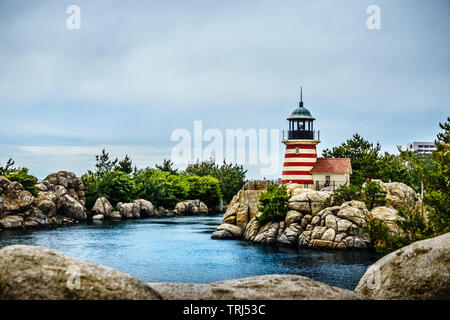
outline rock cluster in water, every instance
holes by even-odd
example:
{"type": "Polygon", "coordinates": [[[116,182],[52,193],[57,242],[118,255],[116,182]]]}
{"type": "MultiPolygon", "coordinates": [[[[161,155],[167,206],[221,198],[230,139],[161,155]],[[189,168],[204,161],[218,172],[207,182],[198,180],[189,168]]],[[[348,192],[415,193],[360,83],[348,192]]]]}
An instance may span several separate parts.
{"type": "Polygon", "coordinates": [[[361,228],[366,226],[368,220],[374,217],[386,222],[392,233],[401,233],[393,221],[399,218],[396,213],[396,209],[403,207],[410,209],[415,208],[420,208],[421,201],[417,194],[409,187],[402,183],[382,183],[382,188],[387,189],[387,205],[373,208],[370,212],[363,201],[348,201],[337,207],[333,191],[316,191],[304,188],[300,185],[294,184],[286,185],[290,196],[288,203],[288,213],[283,221],[272,221],[261,224],[256,217],[260,214],[258,210],[258,198],[265,190],[267,181],[252,181],[245,184],[243,189],[233,198],[224,215],[222,223],[212,235],[212,239],[243,239],[255,243],[330,249],[344,249],[351,248],[364,249],[369,247],[370,241],[361,228]]]}
{"type": "Polygon", "coordinates": [[[164,208],[155,208],[150,201],[143,199],[136,200],[130,203],[125,203],[119,202],[116,207],[118,211],[113,211],[113,207],[107,199],[103,197],[97,199],[91,211],[93,221],[100,221],[106,219],[133,219],[155,217],[168,217],[176,215],[205,215],[209,213],[208,207],[201,201],[197,199],[195,200],[187,200],[177,203],[174,210],[168,210],[164,208]]]}
{"type": "Polygon", "coordinates": [[[118,203],[116,212],[110,202],[104,197],[98,198],[89,213],[85,206],[86,200],[83,182],[72,172],[60,171],[49,175],[41,182],[37,183],[38,195],[35,197],[18,182],[11,181],[0,175],[0,229],[16,229],[46,227],[52,227],[71,224],[91,218],[95,221],[101,221],[107,219],[132,219],[154,217],[164,217],[178,215],[204,215],[209,213],[208,207],[201,200],[187,200],[177,203],[174,210],[169,210],[161,207],[156,209],[150,201],[139,199],[129,203],[118,203]]]}
{"type": "Polygon", "coordinates": [[[0,299],[169,299],[214,300],[225,299],[247,299],[251,300],[266,299],[326,299],[330,300],[349,299],[450,299],[450,232],[438,237],[416,242],[387,255],[368,268],[354,291],[338,288],[297,275],[267,275],[201,284],[179,283],[144,283],[128,275],[113,269],[72,258],[55,251],[38,247],[18,245],[9,246],[0,250],[0,299]]]}
{"type": "Polygon", "coordinates": [[[25,228],[52,226],[71,224],[77,221],[85,220],[87,217],[85,206],[84,187],[81,181],[73,172],[61,171],[47,176],[40,184],[39,182],[36,186],[39,191],[38,197],[34,197],[31,193],[24,189],[20,183],[11,181],[0,175],[0,229],[25,228]]]}

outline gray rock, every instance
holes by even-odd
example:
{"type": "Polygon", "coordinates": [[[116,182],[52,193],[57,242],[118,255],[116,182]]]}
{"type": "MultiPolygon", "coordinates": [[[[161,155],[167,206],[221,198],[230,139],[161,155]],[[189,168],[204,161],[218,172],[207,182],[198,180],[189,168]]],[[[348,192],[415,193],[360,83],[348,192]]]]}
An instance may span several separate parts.
{"type": "Polygon", "coordinates": [[[92,213],[94,216],[97,215],[102,215],[106,218],[110,217],[111,214],[113,210],[113,208],[109,201],[104,197],[99,197],[96,201],[92,209],[92,213]]]}
{"type": "Polygon", "coordinates": [[[144,283],[124,273],[102,266],[75,259],[55,251],[39,247],[19,245],[14,245],[3,248],[0,253],[0,299],[41,300],[64,300],[85,299],[89,300],[132,299],[161,299],[160,294],[144,283]]]}
{"type": "Polygon", "coordinates": [[[140,218],[140,207],[138,204],[134,203],[122,203],[118,202],[117,207],[119,211],[122,218],[126,218],[131,219],[136,218],[140,218]]]}
{"type": "Polygon", "coordinates": [[[266,275],[202,284],[178,283],[149,283],[149,285],[160,293],[164,299],[173,300],[277,300],[355,300],[364,299],[364,296],[347,290],[334,287],[315,281],[305,277],[294,275],[266,275]]]}
{"type": "Polygon", "coordinates": [[[95,221],[101,221],[105,219],[103,218],[105,218],[103,214],[98,214],[96,215],[95,215],[91,218],[95,221]]]}
{"type": "Polygon", "coordinates": [[[237,239],[242,237],[243,231],[240,227],[230,224],[221,224],[217,229],[212,235],[211,238],[214,239],[237,239]]]}
{"type": "Polygon", "coordinates": [[[114,220],[119,220],[123,217],[121,216],[119,211],[113,211],[111,214],[110,218],[114,220]]]}
{"type": "Polygon", "coordinates": [[[370,298],[377,299],[450,299],[450,232],[446,234],[433,238],[413,243],[389,254],[385,256],[369,267],[357,286],[355,291],[363,294],[370,298]]]}
{"type": "Polygon", "coordinates": [[[338,217],[346,219],[354,223],[360,227],[365,226],[368,219],[370,219],[370,214],[366,207],[365,203],[360,201],[356,201],[352,200],[342,204],[338,213],[337,214],[338,217]]]}
{"type": "Polygon", "coordinates": [[[14,229],[21,228],[24,222],[24,221],[23,217],[15,215],[10,215],[0,219],[0,228],[7,229],[14,229]]]}
{"type": "Polygon", "coordinates": [[[150,201],[143,199],[139,199],[141,200],[136,200],[133,202],[139,206],[140,213],[140,217],[145,218],[150,217],[155,215],[155,211],[153,205],[150,201]]]}
{"type": "Polygon", "coordinates": [[[175,214],[186,215],[195,215],[199,214],[204,215],[208,214],[208,208],[205,203],[204,203],[198,199],[194,200],[187,200],[177,203],[174,209],[175,214]]]}

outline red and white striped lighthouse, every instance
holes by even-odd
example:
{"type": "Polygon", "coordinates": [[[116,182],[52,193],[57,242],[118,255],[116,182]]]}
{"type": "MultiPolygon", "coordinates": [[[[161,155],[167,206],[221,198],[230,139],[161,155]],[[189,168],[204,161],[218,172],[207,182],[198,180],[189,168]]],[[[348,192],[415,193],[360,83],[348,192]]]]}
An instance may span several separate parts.
{"type": "Polygon", "coordinates": [[[296,183],[303,184],[307,187],[312,187],[314,183],[310,171],[314,166],[317,160],[316,146],[320,141],[319,132],[314,131],[313,123],[315,119],[307,109],[303,107],[302,94],[302,88],[301,93],[299,107],[295,109],[287,120],[289,121],[289,128],[287,138],[281,141],[286,145],[286,150],[283,167],[281,183],[296,183]]]}

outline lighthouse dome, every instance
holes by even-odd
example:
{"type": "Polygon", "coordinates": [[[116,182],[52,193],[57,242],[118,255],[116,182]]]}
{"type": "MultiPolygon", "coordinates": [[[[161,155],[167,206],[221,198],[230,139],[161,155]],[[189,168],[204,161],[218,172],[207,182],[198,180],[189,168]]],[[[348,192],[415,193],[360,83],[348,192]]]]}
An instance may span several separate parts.
{"type": "Polygon", "coordinates": [[[315,120],[315,118],[313,118],[309,110],[303,107],[303,103],[301,103],[299,107],[294,110],[291,114],[291,115],[288,119],[288,120],[295,119],[308,119],[315,120]]]}

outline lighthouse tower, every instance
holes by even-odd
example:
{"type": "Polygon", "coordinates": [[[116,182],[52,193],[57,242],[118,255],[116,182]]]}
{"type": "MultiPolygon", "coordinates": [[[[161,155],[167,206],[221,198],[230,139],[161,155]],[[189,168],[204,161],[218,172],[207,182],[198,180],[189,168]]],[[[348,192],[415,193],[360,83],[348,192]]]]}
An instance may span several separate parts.
{"type": "Polygon", "coordinates": [[[301,89],[300,100],[299,107],[295,109],[287,120],[289,121],[289,128],[287,138],[283,135],[282,143],[286,144],[286,150],[284,160],[281,183],[297,183],[302,184],[306,187],[313,188],[314,184],[310,171],[314,166],[317,160],[316,146],[320,141],[320,132],[314,131],[313,123],[315,119],[307,109],[303,106],[302,95],[302,87],[301,89]]]}

